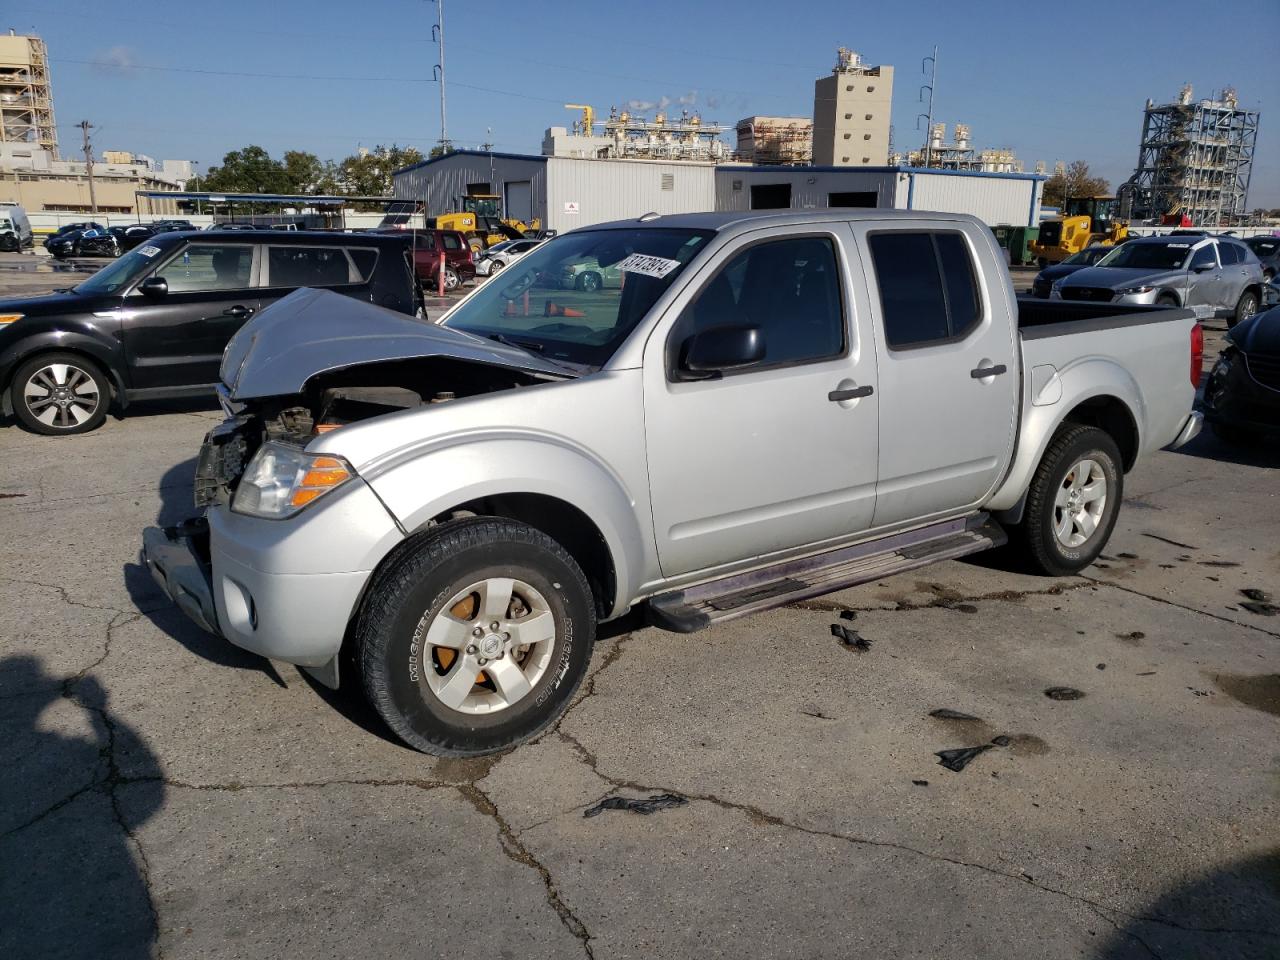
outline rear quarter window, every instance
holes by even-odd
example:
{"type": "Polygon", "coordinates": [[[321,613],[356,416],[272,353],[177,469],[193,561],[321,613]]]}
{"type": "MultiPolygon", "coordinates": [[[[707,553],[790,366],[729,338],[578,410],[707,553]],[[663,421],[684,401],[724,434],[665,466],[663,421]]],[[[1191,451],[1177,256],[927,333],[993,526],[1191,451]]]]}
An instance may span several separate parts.
{"type": "Polygon", "coordinates": [[[378,257],[378,250],[366,248],[351,248],[347,251],[359,274],[361,281],[368,281],[374,271],[378,257]]]}

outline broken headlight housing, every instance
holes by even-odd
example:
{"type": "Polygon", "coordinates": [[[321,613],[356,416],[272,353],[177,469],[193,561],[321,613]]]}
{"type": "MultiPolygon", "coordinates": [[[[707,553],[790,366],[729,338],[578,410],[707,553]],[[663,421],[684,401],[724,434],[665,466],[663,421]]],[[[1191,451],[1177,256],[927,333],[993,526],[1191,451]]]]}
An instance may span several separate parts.
{"type": "Polygon", "coordinates": [[[263,444],[247,466],[233,496],[231,508],[234,512],[267,519],[281,519],[294,515],[309,504],[355,477],[354,470],[342,458],[327,454],[314,455],[288,444],[270,441],[263,444]]]}

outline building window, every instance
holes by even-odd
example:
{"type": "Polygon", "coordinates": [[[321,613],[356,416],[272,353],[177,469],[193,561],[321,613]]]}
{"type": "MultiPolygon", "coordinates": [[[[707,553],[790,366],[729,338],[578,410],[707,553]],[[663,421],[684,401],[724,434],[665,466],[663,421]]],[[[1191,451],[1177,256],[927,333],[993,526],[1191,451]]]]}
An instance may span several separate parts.
{"type": "Polygon", "coordinates": [[[864,134],[864,141],[868,141],[872,138],[870,134],[864,134]]]}
{"type": "Polygon", "coordinates": [[[862,161],[864,164],[868,164],[870,162],[870,158],[868,157],[864,157],[863,156],[862,161]]]}
{"type": "Polygon", "coordinates": [[[851,138],[851,134],[846,132],[843,136],[844,139],[849,139],[851,138]]]}
{"type": "Polygon", "coordinates": [[[853,89],[853,85],[847,85],[846,87],[846,91],[850,93],[853,89]]]}
{"type": "Polygon", "coordinates": [[[873,115],[869,113],[865,115],[865,120],[869,121],[873,119],[873,115]]]}
{"type": "Polygon", "coordinates": [[[842,162],[847,163],[851,160],[848,156],[843,156],[842,158],[842,162]]]}
{"type": "Polygon", "coordinates": [[[867,92],[869,93],[874,92],[875,88],[874,86],[868,86],[867,88],[867,92]]]}
{"type": "Polygon", "coordinates": [[[847,120],[851,119],[852,115],[851,113],[846,113],[843,117],[847,120]]]}

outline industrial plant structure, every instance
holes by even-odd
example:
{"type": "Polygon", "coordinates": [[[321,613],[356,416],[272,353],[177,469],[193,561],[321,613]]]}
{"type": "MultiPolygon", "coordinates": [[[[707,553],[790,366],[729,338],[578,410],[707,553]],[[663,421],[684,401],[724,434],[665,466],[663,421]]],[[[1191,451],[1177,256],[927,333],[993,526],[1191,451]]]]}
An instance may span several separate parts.
{"type": "Polygon", "coordinates": [[[640,114],[612,107],[606,121],[596,121],[594,107],[582,104],[566,104],[566,108],[581,110],[582,116],[570,131],[562,127],[549,127],[544,136],[543,155],[589,159],[640,159],[685,162],[717,162],[728,158],[729,148],[720,138],[727,128],[715,122],[704,122],[700,116],[683,109],[679,118],[672,118],[660,109],[651,121],[640,114]]]}
{"type": "Polygon", "coordinates": [[[813,120],[805,117],[749,116],[736,124],[737,143],[736,154],[739,161],[763,165],[774,164],[808,164],[812,162],[813,120]]]}
{"type": "Polygon", "coordinates": [[[825,166],[883,166],[888,163],[893,81],[893,66],[868,66],[857,53],[841,46],[831,75],[817,79],[814,86],[813,163],[825,166]]]}
{"type": "Polygon", "coordinates": [[[1245,215],[1252,162],[1260,119],[1260,112],[1241,109],[1234,89],[1225,89],[1219,98],[1194,101],[1191,84],[1184,86],[1176,103],[1157,105],[1149,98],[1146,104],[1137,167],[1132,177],[1120,189],[1122,215],[1137,220],[1188,222],[1200,226],[1232,225],[1245,215]]]}
{"type": "Polygon", "coordinates": [[[970,126],[957,122],[954,127],[954,140],[949,142],[946,138],[946,124],[939,122],[930,125],[928,145],[906,154],[894,154],[891,158],[892,163],[918,168],[925,168],[980,172],[1013,173],[1022,172],[1022,166],[1011,148],[986,149],[979,151],[972,145],[970,138],[970,126]]]}
{"type": "Polygon", "coordinates": [[[45,151],[56,160],[58,151],[57,130],[54,115],[46,46],[42,38],[16,35],[11,29],[7,35],[0,36],[0,143],[18,144],[45,151]]]}

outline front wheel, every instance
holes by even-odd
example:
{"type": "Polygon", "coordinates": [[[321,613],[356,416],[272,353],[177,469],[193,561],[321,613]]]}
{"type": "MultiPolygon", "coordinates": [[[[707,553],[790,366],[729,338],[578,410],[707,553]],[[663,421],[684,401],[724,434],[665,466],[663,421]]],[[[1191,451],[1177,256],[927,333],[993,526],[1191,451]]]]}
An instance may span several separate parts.
{"type": "Polygon", "coordinates": [[[1115,524],[1124,486],[1119,449],[1109,434],[1093,426],[1066,425],[1054,436],[1032,479],[1023,520],[1014,533],[1031,564],[1041,572],[1055,576],[1073,575],[1093,563],[1105,546],[1115,524]]]}
{"type": "Polygon", "coordinates": [[[15,371],[10,392],[14,412],[19,421],[34,432],[46,435],[63,435],[83,433],[96,429],[105,419],[110,399],[110,388],[106,377],[95,364],[78,355],[66,353],[48,353],[30,359],[15,371]]]}
{"type": "Polygon", "coordinates": [[[602,279],[601,275],[593,271],[589,271],[580,275],[577,280],[575,285],[578,290],[586,292],[593,292],[600,289],[602,285],[602,279]]]}
{"type": "Polygon", "coordinates": [[[1246,290],[1241,294],[1228,324],[1231,327],[1252,317],[1258,311],[1258,295],[1252,291],[1246,290]]]}
{"type": "Polygon", "coordinates": [[[596,628],[591,591],[578,564],[556,541],[527,525],[499,518],[473,518],[447,523],[424,535],[378,573],[363,605],[355,633],[360,671],[368,700],[399,739],[419,750],[441,756],[477,756],[510,748],[534,736],[558,719],[585,675],[596,628]]]}

